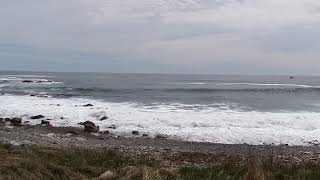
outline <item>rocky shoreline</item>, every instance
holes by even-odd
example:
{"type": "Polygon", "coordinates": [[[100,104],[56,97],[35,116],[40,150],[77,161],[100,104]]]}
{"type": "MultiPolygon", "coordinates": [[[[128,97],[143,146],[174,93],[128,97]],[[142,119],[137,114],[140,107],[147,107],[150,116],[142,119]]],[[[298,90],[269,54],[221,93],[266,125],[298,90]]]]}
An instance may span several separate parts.
{"type": "MultiPolygon", "coordinates": [[[[11,144],[16,146],[21,145],[34,145],[64,149],[72,148],[93,149],[103,149],[114,150],[132,156],[146,157],[147,159],[159,161],[167,166],[178,166],[191,164],[206,165],[222,164],[226,162],[235,162],[240,164],[245,163],[253,159],[257,159],[279,164],[284,166],[291,165],[311,164],[320,165],[320,147],[316,144],[308,146],[291,146],[283,145],[279,146],[267,145],[227,144],[202,143],[198,142],[187,142],[167,139],[163,136],[152,138],[145,135],[136,136],[140,132],[132,132],[133,137],[124,137],[113,135],[106,131],[99,133],[97,129],[85,130],[83,128],[69,127],[52,127],[48,121],[43,120],[40,125],[22,125],[19,118],[11,119],[0,119],[0,144],[11,144]]],[[[87,122],[92,127],[94,125],[87,122]]]]}

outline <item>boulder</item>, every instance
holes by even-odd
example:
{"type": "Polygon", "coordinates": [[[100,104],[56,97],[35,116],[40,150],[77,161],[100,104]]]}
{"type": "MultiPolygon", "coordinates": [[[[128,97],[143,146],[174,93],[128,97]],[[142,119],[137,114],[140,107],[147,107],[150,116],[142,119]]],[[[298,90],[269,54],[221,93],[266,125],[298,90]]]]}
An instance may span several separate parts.
{"type": "Polygon", "coordinates": [[[84,132],[92,133],[96,133],[99,132],[99,126],[96,126],[93,122],[89,121],[85,121],[87,122],[82,122],[78,124],[85,126],[84,127],[84,132]]]}
{"type": "Polygon", "coordinates": [[[42,115],[38,115],[30,117],[30,119],[41,119],[45,117],[42,115]]]}
{"type": "Polygon", "coordinates": [[[137,131],[132,131],[132,135],[139,135],[139,132],[137,131]]]}
{"type": "Polygon", "coordinates": [[[102,134],[104,134],[107,135],[111,133],[107,130],[102,132],[100,133],[102,134]]]}
{"type": "Polygon", "coordinates": [[[111,171],[109,170],[104,173],[100,175],[98,179],[103,179],[107,180],[110,179],[114,179],[115,177],[114,173],[111,171]]]}
{"type": "Polygon", "coordinates": [[[112,125],[107,128],[111,129],[116,129],[116,125],[112,125]]]}
{"type": "Polygon", "coordinates": [[[106,116],[104,116],[99,119],[100,121],[107,120],[109,118],[106,116]]]}
{"type": "Polygon", "coordinates": [[[16,126],[21,126],[22,124],[22,118],[12,118],[10,121],[11,125],[16,126]]]}
{"type": "Polygon", "coordinates": [[[82,106],[86,107],[92,107],[94,105],[90,104],[87,104],[82,106]]]}
{"type": "Polygon", "coordinates": [[[31,80],[24,80],[21,82],[26,83],[33,83],[33,81],[31,80]]]}
{"type": "Polygon", "coordinates": [[[50,121],[42,120],[41,123],[42,126],[51,126],[51,125],[50,121]]]}
{"type": "Polygon", "coordinates": [[[14,141],[10,141],[9,143],[14,146],[19,146],[22,145],[18,142],[14,141]]]}
{"type": "Polygon", "coordinates": [[[159,134],[154,137],[157,139],[165,139],[169,137],[166,135],[159,134]]]}
{"type": "Polygon", "coordinates": [[[150,135],[146,134],[142,134],[143,137],[148,137],[150,135]]]}
{"type": "Polygon", "coordinates": [[[56,134],[54,133],[51,133],[47,134],[47,137],[51,138],[55,138],[56,136],[56,134]]]}

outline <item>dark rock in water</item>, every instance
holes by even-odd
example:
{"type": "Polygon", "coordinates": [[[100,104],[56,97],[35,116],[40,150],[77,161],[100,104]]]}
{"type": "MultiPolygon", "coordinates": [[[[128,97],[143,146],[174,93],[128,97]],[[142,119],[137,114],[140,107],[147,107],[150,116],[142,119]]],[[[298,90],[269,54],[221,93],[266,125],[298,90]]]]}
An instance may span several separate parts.
{"type": "Polygon", "coordinates": [[[96,126],[93,122],[89,121],[85,121],[87,122],[82,122],[78,124],[85,126],[84,127],[84,132],[93,133],[99,132],[99,126],[96,126]]]}
{"type": "Polygon", "coordinates": [[[141,135],[144,137],[148,137],[150,135],[144,134],[141,135]]]}
{"type": "Polygon", "coordinates": [[[59,104],[57,104],[57,106],[62,106],[59,104]]]}
{"type": "Polygon", "coordinates": [[[100,121],[107,120],[109,118],[106,116],[104,116],[99,119],[100,121]]]}
{"type": "Polygon", "coordinates": [[[67,134],[78,135],[79,135],[79,133],[75,131],[71,130],[70,129],[67,133],[67,134]]]}
{"type": "Polygon", "coordinates": [[[4,118],[0,118],[0,122],[4,122],[6,120],[4,118]]]}
{"type": "Polygon", "coordinates": [[[87,121],[78,123],[80,125],[96,125],[92,122],[90,121],[87,121]]]}
{"type": "Polygon", "coordinates": [[[6,123],[7,122],[10,122],[12,120],[9,118],[5,118],[6,123]]]}
{"type": "Polygon", "coordinates": [[[31,80],[24,80],[21,82],[26,83],[33,83],[33,81],[31,80]]]}
{"type": "Polygon", "coordinates": [[[32,94],[29,96],[33,97],[37,95],[32,94]]]}
{"type": "Polygon", "coordinates": [[[30,117],[30,119],[41,119],[45,117],[42,115],[38,115],[30,117]]]}
{"type": "Polygon", "coordinates": [[[51,125],[50,121],[42,120],[41,123],[42,126],[51,126],[51,125]]]}
{"type": "Polygon", "coordinates": [[[156,135],[155,138],[158,139],[165,139],[169,137],[167,135],[163,135],[159,134],[160,135],[156,135]]]}
{"type": "Polygon", "coordinates": [[[108,134],[106,135],[110,134],[110,132],[106,130],[106,131],[101,132],[101,134],[108,134]]]}
{"type": "Polygon", "coordinates": [[[137,131],[132,131],[132,135],[139,135],[139,132],[137,131]]]}
{"type": "Polygon", "coordinates": [[[114,125],[112,125],[107,128],[111,129],[116,129],[116,126],[114,125]]]}
{"type": "Polygon", "coordinates": [[[294,79],[294,77],[292,76],[290,77],[288,78],[290,79],[294,79]]]}
{"type": "Polygon", "coordinates": [[[65,118],[64,117],[60,117],[61,120],[65,118]]]}
{"type": "Polygon", "coordinates": [[[21,126],[22,124],[22,118],[14,118],[10,120],[11,125],[16,126],[21,126]]]}
{"type": "Polygon", "coordinates": [[[94,105],[90,104],[87,104],[82,106],[86,107],[92,107],[94,105]]]}

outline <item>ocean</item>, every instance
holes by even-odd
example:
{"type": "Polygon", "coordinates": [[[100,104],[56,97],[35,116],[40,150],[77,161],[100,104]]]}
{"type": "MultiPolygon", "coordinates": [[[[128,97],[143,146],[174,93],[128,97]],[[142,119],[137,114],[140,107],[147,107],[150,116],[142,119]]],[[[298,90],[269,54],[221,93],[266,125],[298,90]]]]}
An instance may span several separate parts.
{"type": "Polygon", "coordinates": [[[311,142],[320,142],[320,77],[312,76],[297,76],[293,78],[286,76],[255,76],[233,75],[176,75],[154,74],[124,74],[102,73],[64,73],[42,72],[0,72],[0,117],[22,117],[24,121],[28,121],[32,124],[37,124],[40,120],[30,120],[31,116],[40,114],[46,116],[54,126],[80,126],[76,123],[88,120],[98,124],[101,130],[108,130],[115,134],[129,137],[134,130],[154,136],[158,134],[165,134],[174,139],[192,141],[234,144],[274,144],[307,145],[311,142]],[[107,120],[99,120],[104,116],[108,116],[107,120]],[[92,107],[85,107],[84,104],[92,104],[92,107]],[[117,129],[108,129],[114,124],[117,129]]]}

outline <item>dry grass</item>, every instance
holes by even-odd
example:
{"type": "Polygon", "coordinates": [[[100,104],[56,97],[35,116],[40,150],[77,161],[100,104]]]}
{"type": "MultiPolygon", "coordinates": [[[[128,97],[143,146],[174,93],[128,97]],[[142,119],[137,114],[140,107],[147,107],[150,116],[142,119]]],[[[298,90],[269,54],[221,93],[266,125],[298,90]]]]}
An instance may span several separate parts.
{"type": "Polygon", "coordinates": [[[94,179],[107,170],[111,170],[115,175],[112,179],[124,179],[165,180],[195,180],[199,179],[226,180],[282,180],[320,180],[320,165],[302,165],[298,166],[282,167],[274,165],[268,161],[250,159],[245,165],[240,165],[235,162],[227,162],[223,165],[211,166],[190,166],[177,168],[167,167],[161,167],[157,162],[153,162],[139,158],[133,157],[126,157],[113,151],[105,150],[70,149],[64,150],[34,146],[22,146],[0,145],[0,179],[9,179],[13,180],[18,179],[63,179],[94,179]]]}

